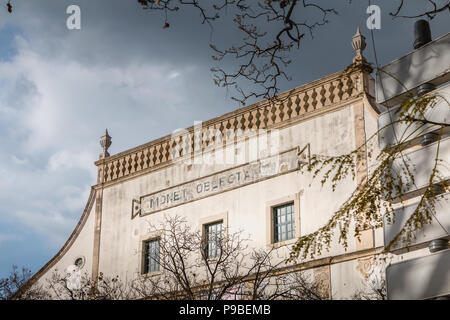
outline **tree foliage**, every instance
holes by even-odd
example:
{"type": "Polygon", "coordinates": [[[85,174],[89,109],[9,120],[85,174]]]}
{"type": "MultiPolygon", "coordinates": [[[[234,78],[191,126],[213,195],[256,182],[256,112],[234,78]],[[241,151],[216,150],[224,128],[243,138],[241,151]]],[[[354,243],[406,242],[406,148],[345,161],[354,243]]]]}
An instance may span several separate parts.
{"type": "MultiPolygon", "coordinates": [[[[163,30],[170,27],[169,20],[176,19],[177,14],[184,14],[191,8],[198,12],[201,23],[213,27],[217,21],[230,19],[242,36],[239,42],[229,47],[223,44],[211,43],[210,46],[214,53],[213,58],[218,64],[212,68],[215,84],[221,87],[234,88],[236,94],[231,98],[243,104],[252,98],[275,99],[280,91],[280,81],[292,79],[287,69],[291,62],[290,53],[293,49],[301,49],[304,37],[308,35],[312,37],[317,29],[329,23],[331,17],[338,14],[337,10],[331,5],[324,5],[323,1],[313,0],[161,0],[136,0],[144,10],[164,16],[163,30]],[[234,71],[221,67],[219,63],[231,58],[234,71]]],[[[421,1],[421,9],[413,14],[407,14],[411,1],[397,0],[398,3],[395,10],[389,13],[393,18],[415,18],[426,17],[432,20],[436,15],[450,12],[450,1],[443,1],[433,0],[421,1]]],[[[12,13],[15,0],[7,0],[6,6],[7,12],[12,13]]],[[[350,4],[353,0],[341,0],[350,4]]]]}
{"type": "Polygon", "coordinates": [[[26,285],[27,281],[31,278],[32,274],[31,270],[24,267],[23,266],[20,270],[17,266],[13,265],[12,270],[8,276],[4,278],[0,278],[0,300],[5,300],[9,299],[22,287],[22,293],[16,298],[29,300],[42,299],[46,299],[48,296],[42,286],[37,285],[32,287],[27,287],[26,285]]]}
{"type": "MultiPolygon", "coordinates": [[[[330,18],[338,14],[332,3],[325,5],[323,1],[313,0],[162,0],[137,0],[141,7],[149,12],[163,14],[165,19],[164,28],[169,27],[168,19],[176,19],[177,14],[184,14],[188,9],[193,8],[199,13],[201,23],[212,27],[220,20],[230,21],[241,34],[241,39],[231,46],[220,43],[211,43],[210,48],[214,51],[213,60],[218,64],[211,68],[214,77],[214,81],[217,86],[235,89],[232,99],[242,104],[246,103],[250,99],[276,99],[280,91],[280,82],[291,79],[288,68],[292,61],[290,57],[293,50],[301,48],[305,36],[313,37],[316,30],[330,22],[330,18]],[[232,61],[232,70],[222,67],[225,61],[232,61]]],[[[422,10],[412,15],[406,15],[402,13],[410,7],[410,2],[399,0],[396,10],[389,14],[395,18],[413,18],[425,16],[431,19],[442,12],[450,12],[450,2],[430,0],[420,2],[422,10]]],[[[351,0],[345,0],[351,4],[351,0]]]]}
{"type": "MultiPolygon", "coordinates": [[[[106,276],[100,273],[97,279],[93,279],[86,273],[82,274],[78,269],[73,273],[62,272],[55,269],[47,279],[46,283],[34,284],[28,288],[24,288],[13,297],[17,299],[42,299],[95,300],[154,299],[165,300],[217,300],[238,299],[264,300],[287,299],[318,300],[330,298],[322,279],[315,279],[303,271],[283,270],[286,259],[276,250],[255,250],[249,246],[250,240],[242,237],[242,232],[234,232],[224,229],[216,243],[219,254],[212,258],[208,257],[206,250],[207,241],[200,232],[193,231],[183,218],[176,217],[166,217],[159,225],[149,227],[160,235],[160,249],[157,263],[161,271],[148,274],[137,273],[132,281],[123,281],[117,276],[106,276]],[[28,290],[35,294],[27,294],[28,290]]],[[[14,292],[32,275],[28,272],[14,287],[8,285],[8,293],[5,298],[12,297],[14,292]]]]}
{"type": "Polygon", "coordinates": [[[321,254],[323,248],[329,249],[336,231],[339,235],[338,241],[347,249],[350,234],[359,240],[363,230],[383,227],[383,216],[387,216],[387,223],[393,223],[395,218],[393,203],[398,202],[411,187],[415,187],[415,178],[419,169],[414,167],[408,157],[404,155],[404,150],[408,147],[407,142],[411,137],[419,135],[432,127],[437,134],[437,148],[435,153],[430,155],[429,159],[433,164],[427,184],[419,198],[418,204],[414,211],[403,227],[390,243],[385,244],[385,251],[389,252],[392,246],[400,242],[408,244],[415,238],[415,231],[422,229],[435,218],[435,208],[439,194],[443,193],[448,185],[442,172],[448,165],[447,160],[442,158],[440,151],[440,145],[444,130],[449,124],[429,121],[424,114],[435,108],[438,101],[443,101],[450,108],[450,104],[443,95],[432,93],[419,97],[411,96],[403,102],[397,112],[398,118],[386,126],[392,126],[399,123],[406,124],[405,134],[398,137],[397,144],[376,154],[374,147],[377,143],[379,133],[387,127],[380,128],[360,146],[350,153],[337,156],[313,155],[311,162],[307,167],[303,166],[303,170],[311,172],[314,178],[320,178],[321,185],[329,187],[334,191],[349,175],[354,181],[356,177],[357,165],[367,153],[367,157],[375,161],[368,175],[333,215],[325,225],[313,233],[301,237],[295,245],[291,253],[291,260],[321,254]],[[393,168],[394,159],[400,159],[398,168],[393,168]],[[414,125],[415,129],[407,130],[414,125]]]}

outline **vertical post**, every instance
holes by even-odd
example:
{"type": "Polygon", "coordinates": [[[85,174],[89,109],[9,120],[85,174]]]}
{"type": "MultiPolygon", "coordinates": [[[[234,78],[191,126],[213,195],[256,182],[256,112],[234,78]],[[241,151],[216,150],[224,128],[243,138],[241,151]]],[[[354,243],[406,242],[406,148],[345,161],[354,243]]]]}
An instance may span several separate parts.
{"type": "MultiPolygon", "coordinates": [[[[423,46],[432,41],[431,30],[428,21],[422,19],[415,22],[414,29],[415,38],[414,45],[414,49],[417,49],[423,46]]],[[[425,94],[435,89],[434,85],[430,83],[424,83],[418,87],[417,95],[420,96],[425,94]]]]}
{"type": "Polygon", "coordinates": [[[105,163],[105,159],[110,156],[108,150],[111,144],[111,138],[108,133],[107,128],[104,135],[100,140],[100,144],[103,150],[99,157],[101,161],[98,164],[98,173],[96,190],[95,211],[94,231],[93,252],[92,273],[91,278],[92,282],[93,290],[96,291],[96,285],[98,280],[99,272],[100,250],[101,229],[102,215],[103,189],[105,178],[104,173],[105,163]]]}
{"type": "MultiPolygon", "coordinates": [[[[367,181],[368,173],[367,154],[366,139],[367,141],[365,126],[364,101],[353,105],[354,118],[355,147],[359,149],[357,153],[356,166],[356,172],[357,188],[359,188],[367,181]]],[[[353,89],[360,91],[363,95],[367,94],[369,90],[368,85],[370,73],[372,69],[363,56],[363,52],[366,47],[365,37],[361,33],[358,27],[356,33],[352,39],[352,46],[356,53],[356,55],[353,60],[353,64],[351,69],[355,72],[352,76],[353,77],[353,81],[357,86],[353,89]]],[[[371,228],[361,231],[360,240],[356,239],[356,246],[357,250],[363,250],[373,248],[375,244],[374,237],[374,230],[371,228]]]]}

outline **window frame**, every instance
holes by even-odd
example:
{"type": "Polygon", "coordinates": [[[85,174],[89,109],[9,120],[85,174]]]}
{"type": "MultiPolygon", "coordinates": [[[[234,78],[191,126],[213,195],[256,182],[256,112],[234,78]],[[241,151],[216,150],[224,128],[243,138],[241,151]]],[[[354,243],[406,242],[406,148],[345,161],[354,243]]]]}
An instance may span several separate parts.
{"type": "MultiPolygon", "coordinates": [[[[210,245],[209,245],[211,241],[207,238],[209,238],[208,226],[209,227],[220,225],[220,232],[222,235],[225,230],[224,229],[224,222],[221,218],[221,220],[218,220],[204,224],[203,227],[203,237],[205,245],[202,249],[203,250],[204,250],[205,257],[209,260],[213,260],[219,258],[220,254],[221,254],[220,249],[221,248],[217,248],[217,244],[214,249],[215,253],[214,257],[210,255],[210,245]]],[[[215,232],[216,238],[217,240],[217,227],[215,227],[215,232]]],[[[217,243],[216,239],[214,242],[217,243]]]]}
{"type": "Polygon", "coordinates": [[[80,255],[81,256],[76,256],[74,260],[73,265],[74,265],[80,270],[84,267],[86,263],[86,259],[85,257],[80,255]],[[75,263],[80,260],[81,258],[81,263],[79,266],[75,263]]]}
{"type": "Polygon", "coordinates": [[[281,198],[266,202],[266,245],[267,249],[276,248],[288,245],[294,244],[300,236],[300,199],[303,194],[303,189],[297,193],[281,198]],[[274,208],[290,204],[293,203],[293,207],[294,209],[293,213],[294,225],[294,237],[290,239],[275,242],[275,233],[274,208]]]}
{"type": "Polygon", "coordinates": [[[293,201],[280,205],[272,207],[272,213],[273,227],[272,225],[273,233],[273,243],[277,243],[281,242],[288,241],[295,238],[295,205],[294,201],[293,201]],[[287,230],[289,225],[290,226],[294,227],[290,230],[280,231],[279,233],[277,229],[282,229],[280,228],[286,227],[287,230]],[[288,207],[291,212],[286,212],[288,207]],[[280,219],[280,222],[276,221],[280,219]],[[289,237],[290,233],[292,235],[289,237]],[[286,236],[284,239],[284,234],[286,236]]]}
{"type": "MultiPolygon", "coordinates": [[[[202,234],[202,238],[205,239],[206,234],[205,230],[205,226],[211,224],[222,221],[222,228],[223,236],[226,237],[228,233],[228,211],[226,211],[219,214],[203,217],[199,219],[199,230],[200,230],[202,234]]],[[[200,248],[202,249],[199,252],[199,257],[200,259],[204,259],[205,255],[204,248],[200,248]]],[[[217,259],[218,258],[208,258],[208,261],[213,261],[217,259]]]]}
{"type": "Polygon", "coordinates": [[[161,263],[160,262],[162,258],[161,254],[160,243],[162,241],[162,237],[159,233],[156,235],[148,236],[144,238],[142,238],[140,242],[141,244],[141,248],[140,252],[141,252],[140,258],[141,262],[140,273],[141,276],[150,276],[157,275],[162,273],[161,267],[161,263]],[[152,242],[153,241],[158,241],[159,257],[158,266],[158,270],[150,271],[150,260],[149,263],[149,268],[147,272],[146,271],[146,254],[147,256],[146,247],[146,243],[152,242]]]}

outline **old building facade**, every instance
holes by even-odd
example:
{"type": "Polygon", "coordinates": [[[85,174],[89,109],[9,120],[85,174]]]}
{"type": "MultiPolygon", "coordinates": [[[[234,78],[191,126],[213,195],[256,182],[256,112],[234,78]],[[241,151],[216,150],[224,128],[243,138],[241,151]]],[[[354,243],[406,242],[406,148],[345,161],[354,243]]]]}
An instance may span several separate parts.
{"type": "MultiPolygon", "coordinates": [[[[281,94],[281,102],[261,101],[148,143],[110,156],[107,150],[112,141],[107,131],[102,138],[103,151],[96,163],[98,170],[97,184],[93,186],[85,209],[75,229],[60,251],[30,281],[45,284],[54,270],[65,270],[72,265],[94,279],[100,274],[119,277],[124,281],[161,271],[148,257],[158,251],[161,235],[149,231],[149,225],[156,225],[167,216],[182,216],[192,228],[208,235],[222,229],[231,230],[244,230],[251,240],[249,248],[276,249],[282,257],[289,257],[290,248],[299,237],[314,232],[323,225],[368,175],[371,164],[365,148],[363,157],[358,158],[356,178],[347,177],[335,191],[313,178],[311,173],[301,169],[303,164],[307,164],[311,154],[326,155],[341,155],[350,152],[360,146],[377,131],[377,120],[382,110],[375,100],[375,82],[370,75],[371,69],[362,57],[366,42],[358,30],[352,41],[356,54],[351,67],[281,94]]],[[[383,229],[366,229],[359,240],[351,236],[347,250],[334,240],[329,250],[310,258],[297,260],[289,271],[309,270],[314,279],[322,281],[330,299],[348,299],[361,290],[366,290],[372,281],[384,278],[385,268],[377,259],[384,246],[383,229]]]]}

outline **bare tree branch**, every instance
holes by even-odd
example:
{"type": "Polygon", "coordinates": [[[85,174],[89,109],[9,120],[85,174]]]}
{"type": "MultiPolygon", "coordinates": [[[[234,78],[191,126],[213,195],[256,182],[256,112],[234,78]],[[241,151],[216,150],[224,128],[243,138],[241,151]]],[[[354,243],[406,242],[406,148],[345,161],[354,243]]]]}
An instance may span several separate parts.
{"type": "Polygon", "coordinates": [[[450,1],[447,1],[447,3],[441,6],[438,6],[434,0],[427,0],[427,1],[432,7],[432,9],[418,13],[414,15],[401,15],[400,13],[404,7],[405,2],[404,0],[400,0],[400,2],[395,12],[388,13],[395,18],[413,18],[428,17],[429,19],[433,19],[436,15],[442,12],[449,11],[450,13],[450,1]]]}

